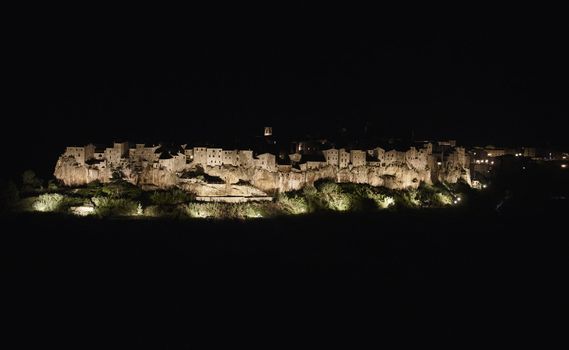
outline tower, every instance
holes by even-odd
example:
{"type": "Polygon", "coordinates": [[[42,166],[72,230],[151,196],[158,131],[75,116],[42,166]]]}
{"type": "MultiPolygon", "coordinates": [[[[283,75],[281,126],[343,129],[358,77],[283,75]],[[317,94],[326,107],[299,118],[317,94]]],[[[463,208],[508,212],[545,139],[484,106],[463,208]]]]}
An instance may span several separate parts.
{"type": "Polygon", "coordinates": [[[265,137],[272,136],[272,127],[268,126],[267,126],[265,127],[264,128],[264,135],[265,137]]]}

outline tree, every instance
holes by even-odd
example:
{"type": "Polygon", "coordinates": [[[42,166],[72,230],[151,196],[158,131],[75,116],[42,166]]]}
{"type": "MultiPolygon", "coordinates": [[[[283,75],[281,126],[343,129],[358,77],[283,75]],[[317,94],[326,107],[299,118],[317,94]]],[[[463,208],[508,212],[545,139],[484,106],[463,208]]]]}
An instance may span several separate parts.
{"type": "Polygon", "coordinates": [[[49,180],[47,186],[49,191],[57,191],[59,188],[57,181],[53,180],[49,180]]]}
{"type": "Polygon", "coordinates": [[[31,170],[27,170],[23,172],[22,177],[22,187],[23,191],[31,191],[37,189],[41,189],[43,181],[37,177],[35,173],[31,170]]]}

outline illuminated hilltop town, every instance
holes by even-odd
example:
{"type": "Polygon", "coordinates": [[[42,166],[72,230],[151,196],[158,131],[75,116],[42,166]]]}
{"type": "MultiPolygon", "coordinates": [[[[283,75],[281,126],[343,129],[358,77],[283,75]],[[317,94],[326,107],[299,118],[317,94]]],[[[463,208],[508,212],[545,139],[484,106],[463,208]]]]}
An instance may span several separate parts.
{"type": "MultiPolygon", "coordinates": [[[[177,187],[193,192],[202,197],[264,197],[269,192],[274,193],[298,190],[319,180],[325,179],[337,182],[361,183],[393,189],[416,189],[422,183],[430,184],[443,182],[454,183],[461,181],[473,187],[483,186],[480,180],[496,166],[495,161],[509,151],[491,147],[474,149],[467,152],[454,141],[418,142],[406,149],[399,147],[338,148],[326,140],[310,140],[291,143],[289,152],[277,151],[271,152],[261,149],[227,149],[220,147],[201,145],[160,145],[130,144],[126,142],[115,142],[111,147],[99,148],[93,145],[67,147],[57,162],[54,175],[66,185],[71,186],[83,185],[96,181],[104,183],[118,177],[144,188],[162,188],[177,187]],[[477,179],[471,179],[471,173],[478,174],[477,179]]],[[[535,149],[525,148],[515,152],[515,156],[535,157],[535,149]]],[[[272,128],[266,127],[262,136],[271,144],[272,128]]]]}
{"type": "MultiPolygon", "coordinates": [[[[435,145],[429,142],[403,149],[388,149],[377,147],[366,149],[338,148],[324,140],[311,140],[293,143],[290,148],[292,152],[265,152],[253,149],[230,149],[201,145],[153,145],[137,144],[131,145],[127,142],[115,142],[111,147],[99,148],[93,145],[67,147],[57,162],[54,175],[66,185],[71,186],[83,185],[96,181],[104,183],[118,177],[144,188],[160,188],[177,187],[194,192],[199,196],[249,196],[262,197],[268,192],[276,193],[298,190],[319,180],[324,179],[340,182],[362,183],[394,189],[416,188],[422,183],[430,184],[442,181],[455,183],[461,180],[472,186],[469,167],[470,161],[464,150],[453,142],[442,142],[435,145]]],[[[264,138],[272,137],[272,128],[265,127],[264,138]]]]}

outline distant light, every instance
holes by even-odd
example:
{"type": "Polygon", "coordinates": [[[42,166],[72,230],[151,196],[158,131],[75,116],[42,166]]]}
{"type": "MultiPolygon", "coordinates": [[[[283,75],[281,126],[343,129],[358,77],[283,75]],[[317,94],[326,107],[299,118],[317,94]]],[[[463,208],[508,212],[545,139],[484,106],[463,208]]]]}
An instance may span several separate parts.
{"type": "Polygon", "coordinates": [[[485,163],[488,163],[488,159],[487,160],[486,158],[485,163]]]}
{"type": "Polygon", "coordinates": [[[563,156],[562,159],[567,159],[567,157],[565,156],[563,156]]]}
{"type": "Polygon", "coordinates": [[[456,200],[455,199],[453,203],[456,204],[459,202],[456,200]]]}
{"type": "Polygon", "coordinates": [[[523,169],[525,170],[526,168],[524,165],[523,169]]]}
{"type": "Polygon", "coordinates": [[[487,188],[487,185],[485,184],[484,183],[482,187],[484,188],[487,188]]]}
{"type": "Polygon", "coordinates": [[[438,166],[439,165],[443,164],[441,162],[437,162],[438,166]]]}
{"type": "Polygon", "coordinates": [[[457,197],[457,201],[461,201],[461,197],[457,197]]]}
{"type": "Polygon", "coordinates": [[[561,164],[561,168],[566,168],[567,166],[567,164],[561,164]]]}
{"type": "Polygon", "coordinates": [[[491,161],[491,164],[494,164],[494,161],[491,161]]]}
{"type": "Polygon", "coordinates": [[[492,153],[488,153],[488,156],[492,156],[492,153]]]}

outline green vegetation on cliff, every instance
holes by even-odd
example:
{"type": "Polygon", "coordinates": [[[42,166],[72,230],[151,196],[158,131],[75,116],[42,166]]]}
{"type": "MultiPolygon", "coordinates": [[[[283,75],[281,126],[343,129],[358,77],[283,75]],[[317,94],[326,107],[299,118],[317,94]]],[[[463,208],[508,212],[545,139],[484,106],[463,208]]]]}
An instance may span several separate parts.
{"type": "Polygon", "coordinates": [[[144,191],[139,187],[119,179],[108,184],[94,183],[76,188],[62,187],[55,184],[18,199],[17,192],[12,185],[6,193],[18,204],[13,207],[20,211],[29,211],[52,212],[82,215],[96,215],[102,217],[138,217],[202,218],[239,219],[299,215],[321,212],[346,212],[350,211],[367,212],[391,208],[434,208],[452,205],[456,199],[452,189],[444,186],[431,186],[423,185],[416,190],[391,190],[381,187],[375,187],[365,184],[343,183],[339,184],[331,181],[319,181],[298,191],[277,194],[273,201],[237,203],[197,202],[194,195],[178,188],[144,191]]]}

